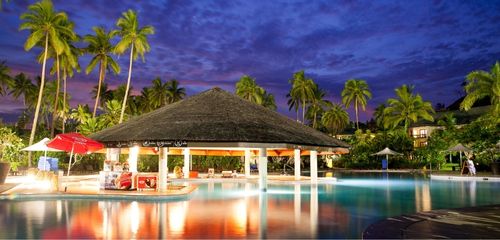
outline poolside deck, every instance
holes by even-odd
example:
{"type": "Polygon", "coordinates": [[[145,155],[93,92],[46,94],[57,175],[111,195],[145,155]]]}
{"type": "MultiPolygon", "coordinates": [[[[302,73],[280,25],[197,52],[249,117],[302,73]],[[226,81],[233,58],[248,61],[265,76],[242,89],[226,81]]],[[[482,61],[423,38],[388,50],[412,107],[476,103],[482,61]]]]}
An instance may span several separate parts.
{"type": "Polygon", "coordinates": [[[92,198],[115,199],[147,200],[152,199],[166,199],[174,197],[186,196],[198,188],[191,184],[181,185],[169,185],[166,191],[146,191],[124,190],[105,190],[99,189],[99,184],[97,179],[97,175],[88,175],[86,176],[79,176],[63,177],[62,182],[62,187],[56,192],[42,182],[33,181],[25,177],[11,177],[6,184],[0,185],[0,199],[9,199],[21,197],[25,199],[35,199],[38,197],[43,197],[48,198],[52,197],[63,198],[92,198]]]}

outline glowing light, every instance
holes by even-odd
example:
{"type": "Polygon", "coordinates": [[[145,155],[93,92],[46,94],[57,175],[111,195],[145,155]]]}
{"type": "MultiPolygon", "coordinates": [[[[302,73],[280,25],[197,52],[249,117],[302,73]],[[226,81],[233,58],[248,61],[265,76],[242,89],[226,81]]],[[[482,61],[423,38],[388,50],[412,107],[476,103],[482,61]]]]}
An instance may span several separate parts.
{"type": "Polygon", "coordinates": [[[240,234],[244,234],[246,232],[247,220],[247,204],[245,199],[240,199],[233,207],[233,215],[235,218],[235,222],[237,227],[236,231],[240,234]]]}
{"type": "Polygon", "coordinates": [[[184,230],[186,218],[187,202],[176,202],[168,206],[168,222],[170,230],[173,233],[181,235],[184,233],[184,230]]]}
{"type": "Polygon", "coordinates": [[[131,222],[131,229],[132,233],[137,234],[139,227],[139,207],[137,202],[135,201],[133,201],[130,206],[129,213],[129,218],[131,222]]]}

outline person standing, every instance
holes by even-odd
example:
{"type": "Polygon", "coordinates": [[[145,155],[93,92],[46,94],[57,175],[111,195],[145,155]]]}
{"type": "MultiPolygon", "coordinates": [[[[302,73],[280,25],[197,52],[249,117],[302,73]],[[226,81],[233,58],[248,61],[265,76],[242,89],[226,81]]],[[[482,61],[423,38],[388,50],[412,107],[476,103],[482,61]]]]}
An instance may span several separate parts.
{"type": "Polygon", "coordinates": [[[467,162],[467,166],[469,170],[469,174],[473,176],[477,175],[476,174],[476,171],[473,160],[474,159],[474,155],[472,155],[468,158],[467,162]]]}

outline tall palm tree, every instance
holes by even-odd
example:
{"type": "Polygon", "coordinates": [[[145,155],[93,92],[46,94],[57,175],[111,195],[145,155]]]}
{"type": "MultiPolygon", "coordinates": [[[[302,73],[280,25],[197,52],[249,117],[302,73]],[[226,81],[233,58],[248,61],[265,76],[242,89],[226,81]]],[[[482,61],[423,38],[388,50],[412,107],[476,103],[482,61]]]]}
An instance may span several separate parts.
{"type": "Polygon", "coordinates": [[[172,79],[167,82],[168,101],[169,105],[170,103],[174,103],[181,100],[185,97],[186,93],[186,92],[185,88],[181,87],[179,87],[179,83],[176,79],[172,79]]]}
{"type": "Polygon", "coordinates": [[[316,85],[312,79],[307,79],[306,80],[304,70],[294,73],[293,79],[290,81],[292,84],[292,88],[290,92],[291,97],[298,100],[301,104],[302,110],[302,123],[305,123],[305,117],[306,103],[308,103],[314,96],[314,89],[316,85]]]}
{"type": "Polygon", "coordinates": [[[97,108],[101,94],[101,87],[105,80],[106,70],[111,71],[117,74],[120,72],[120,67],[112,57],[109,53],[113,52],[115,46],[111,42],[112,36],[111,32],[106,32],[104,28],[100,27],[94,27],[93,29],[96,35],[87,35],[82,39],[89,44],[86,46],[85,51],[93,55],[93,57],[86,69],[86,74],[89,74],[95,67],[99,62],[99,76],[97,92],[92,116],[95,117],[97,108]]]}
{"type": "MultiPolygon", "coordinates": [[[[71,30],[71,33],[65,32],[59,32],[59,38],[61,41],[63,50],[59,54],[52,45],[49,45],[49,48],[47,57],[54,59],[50,74],[56,74],[56,88],[55,92],[59,93],[60,91],[61,74],[60,73],[62,68],[63,68],[62,64],[67,64],[68,58],[64,56],[72,55],[72,49],[70,43],[77,40],[77,37],[73,30],[74,28],[74,23],[70,21],[66,20],[59,23],[60,28],[65,28],[71,30]],[[60,62],[63,60],[67,62],[62,63],[60,62]]],[[[54,135],[56,118],[60,115],[58,110],[59,104],[52,104],[53,108],[52,112],[51,133],[51,137],[55,136],[54,135]]],[[[40,53],[38,57],[39,63],[42,63],[44,58],[44,54],[40,53]]],[[[59,94],[55,94],[54,102],[57,102],[59,99],[59,94]]],[[[71,64],[74,65],[74,58],[69,59],[72,60],[71,64]]],[[[43,43],[38,43],[39,46],[43,43]]]]}
{"type": "Polygon", "coordinates": [[[500,112],[500,64],[498,60],[492,68],[490,72],[482,71],[480,70],[469,73],[466,78],[468,82],[465,88],[467,94],[460,106],[462,110],[463,109],[467,111],[471,108],[476,101],[485,97],[489,97],[492,105],[493,105],[493,112],[497,117],[500,112]]]}
{"type": "Polygon", "coordinates": [[[1,61],[3,62],[0,62],[0,96],[2,96],[8,93],[8,89],[9,89],[13,86],[13,82],[12,77],[8,74],[10,73],[10,69],[8,67],[5,63],[5,61],[1,61]]]}
{"type": "Polygon", "coordinates": [[[118,30],[113,31],[113,36],[116,34],[121,37],[115,48],[115,52],[119,54],[123,54],[126,50],[130,48],[130,58],[128,75],[126,91],[122,105],[122,108],[120,116],[119,123],[122,123],[125,111],[128,93],[130,88],[130,84],[132,71],[132,66],[133,60],[136,60],[139,54],[144,62],[144,54],[150,51],[150,46],[147,40],[147,35],[154,34],[154,28],[151,26],[139,27],[139,25],[136,12],[132,10],[128,10],[127,12],[122,13],[122,17],[118,19],[117,24],[118,30]]]}
{"type": "MultiPolygon", "coordinates": [[[[50,0],[44,0],[28,6],[28,11],[20,16],[23,21],[20,26],[20,30],[30,30],[30,34],[27,39],[24,46],[25,50],[27,51],[43,41],[44,56],[42,66],[41,81],[37,104],[35,111],[33,123],[29,141],[29,145],[32,145],[35,135],[38,121],[38,117],[43,94],[43,90],[45,83],[45,78],[46,62],[49,48],[49,44],[59,54],[63,52],[64,48],[64,44],[60,37],[62,35],[66,35],[70,36],[73,33],[71,29],[67,28],[63,23],[68,21],[66,14],[62,12],[56,13],[50,0]]],[[[29,152],[28,159],[28,165],[31,166],[31,155],[29,152]]]]}
{"type": "MultiPolygon", "coordinates": [[[[67,89],[67,77],[73,77],[75,71],[80,72],[80,66],[78,62],[78,58],[83,52],[78,48],[73,45],[71,40],[68,40],[69,50],[64,52],[60,57],[60,65],[62,69],[63,73],[63,107],[62,112],[62,131],[64,134],[66,125],[67,113],[69,112],[69,108],[67,102],[68,98],[67,89]]],[[[72,40],[77,42],[77,39],[72,40]]]]}
{"type": "Polygon", "coordinates": [[[329,130],[332,135],[334,135],[342,131],[349,123],[349,116],[348,114],[342,106],[338,104],[332,104],[329,109],[324,112],[322,117],[321,120],[322,124],[329,130]]]}
{"type": "Polygon", "coordinates": [[[401,87],[396,89],[396,94],[398,98],[391,98],[387,100],[388,105],[384,111],[385,117],[385,121],[384,126],[386,127],[390,126],[395,127],[401,123],[403,123],[404,127],[404,131],[406,132],[411,122],[416,122],[420,119],[424,119],[430,121],[435,121],[432,115],[434,111],[431,103],[423,100],[419,94],[414,95],[412,92],[414,87],[408,87],[406,84],[401,87]]]}
{"type": "Polygon", "coordinates": [[[255,79],[247,75],[243,75],[237,83],[236,82],[235,89],[235,93],[242,98],[255,103],[262,102],[262,98],[261,87],[257,85],[255,79]]]}
{"type": "Polygon", "coordinates": [[[363,111],[365,111],[367,103],[367,100],[371,98],[372,95],[365,80],[358,79],[349,79],[345,84],[345,86],[341,94],[343,103],[348,109],[353,102],[356,116],[356,126],[358,130],[359,128],[358,107],[361,106],[363,111]]]}
{"type": "Polygon", "coordinates": [[[20,73],[14,77],[14,84],[11,92],[9,93],[16,99],[18,99],[22,94],[23,98],[23,105],[26,109],[27,103],[31,100],[35,94],[36,96],[36,87],[32,82],[24,73],[20,73]]]}
{"type": "Polygon", "coordinates": [[[149,89],[144,89],[144,96],[148,96],[148,101],[152,101],[150,103],[154,109],[164,106],[168,104],[169,98],[169,85],[166,81],[165,83],[158,77],[152,81],[152,85],[149,89]]]}

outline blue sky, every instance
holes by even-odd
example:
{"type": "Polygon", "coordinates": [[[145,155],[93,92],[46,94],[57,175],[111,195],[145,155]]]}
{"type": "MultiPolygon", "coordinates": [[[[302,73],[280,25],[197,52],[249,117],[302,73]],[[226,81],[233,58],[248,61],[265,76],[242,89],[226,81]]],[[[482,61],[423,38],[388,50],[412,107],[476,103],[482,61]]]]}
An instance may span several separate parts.
{"type": "MultiPolygon", "coordinates": [[[[303,70],[327,92],[327,98],[334,102],[340,102],[340,94],[347,79],[354,78],[366,80],[374,96],[368,103],[368,110],[360,115],[362,120],[370,119],[375,106],[394,96],[394,89],[404,84],[416,85],[415,91],[434,104],[441,103],[448,105],[463,94],[461,85],[466,74],[477,69],[489,70],[496,60],[500,60],[500,1],[489,0],[483,1],[410,1],[335,1],[331,0],[323,1],[263,1],[207,1],[199,0],[163,1],[74,0],[70,1],[53,1],[57,11],[65,11],[76,26],[76,30],[79,35],[91,34],[93,26],[103,26],[109,29],[114,27],[122,12],[131,9],[137,10],[140,24],[155,26],[156,34],[150,37],[151,52],[146,54],[146,62],[138,61],[134,63],[132,82],[133,88],[137,92],[158,76],[165,80],[175,78],[186,88],[189,96],[216,86],[233,92],[235,84],[244,73],[254,77],[259,84],[276,97],[279,112],[294,117],[294,113],[288,111],[285,96],[290,87],[288,81],[296,71],[303,70]]],[[[41,67],[34,59],[41,49],[25,52],[23,47],[28,31],[17,31],[20,23],[19,17],[33,1],[14,0],[4,3],[0,16],[0,61],[5,60],[13,73],[24,72],[32,76],[40,75],[41,67]]],[[[73,97],[70,104],[91,103],[90,90],[97,82],[97,71],[89,75],[78,74],[70,81],[69,90],[73,97]]],[[[8,97],[1,97],[0,102],[0,116],[8,120],[18,115],[23,104],[8,97]]],[[[128,55],[118,57],[123,72],[116,76],[108,75],[107,82],[113,87],[126,82],[128,55]]],[[[90,58],[86,56],[79,61],[83,68],[88,64],[90,58]]]]}

